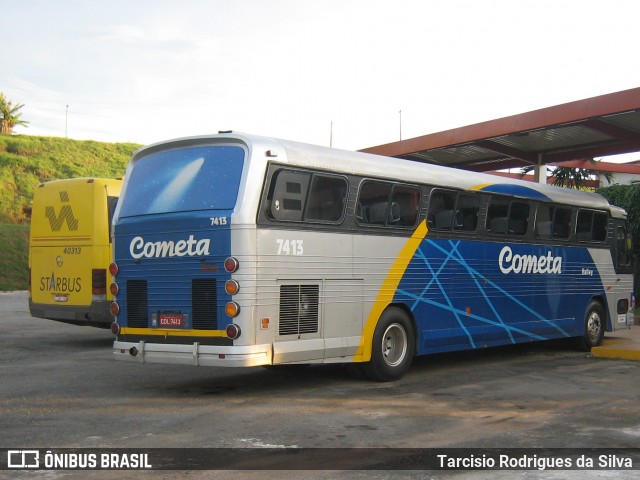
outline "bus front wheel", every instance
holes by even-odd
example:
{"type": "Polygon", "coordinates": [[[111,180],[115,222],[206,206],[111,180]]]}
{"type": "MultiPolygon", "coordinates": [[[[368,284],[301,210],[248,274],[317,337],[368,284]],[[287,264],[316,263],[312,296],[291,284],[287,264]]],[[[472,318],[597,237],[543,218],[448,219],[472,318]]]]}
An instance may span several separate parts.
{"type": "Polygon", "coordinates": [[[606,319],[604,309],[600,302],[593,300],[589,305],[585,319],[584,330],[584,334],[579,340],[579,346],[582,351],[590,351],[592,347],[595,347],[601,344],[604,336],[606,319]]]}
{"type": "Polygon", "coordinates": [[[373,381],[392,381],[401,378],[410,366],[415,352],[415,336],[412,323],[404,311],[395,307],[389,307],[380,317],[373,336],[371,360],[362,366],[365,375],[373,381]]]}

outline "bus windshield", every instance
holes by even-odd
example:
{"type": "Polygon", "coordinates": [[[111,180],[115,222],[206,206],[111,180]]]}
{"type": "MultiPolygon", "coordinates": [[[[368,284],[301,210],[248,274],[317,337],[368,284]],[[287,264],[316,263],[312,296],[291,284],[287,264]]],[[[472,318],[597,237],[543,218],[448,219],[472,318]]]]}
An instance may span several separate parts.
{"type": "Polygon", "coordinates": [[[240,146],[199,146],[151,154],[139,159],[133,164],[126,192],[126,201],[122,204],[120,216],[127,217],[152,214],[201,210],[224,210],[233,209],[235,205],[241,177],[245,152],[240,146]]]}

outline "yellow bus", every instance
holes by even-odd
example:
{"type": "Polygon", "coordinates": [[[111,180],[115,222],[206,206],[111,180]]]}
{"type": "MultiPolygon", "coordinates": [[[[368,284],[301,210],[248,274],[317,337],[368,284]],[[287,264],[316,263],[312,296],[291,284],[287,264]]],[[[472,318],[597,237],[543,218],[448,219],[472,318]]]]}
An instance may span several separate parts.
{"type": "Polygon", "coordinates": [[[112,297],[108,289],[111,279],[108,268],[112,255],[110,232],[111,221],[122,185],[122,179],[77,178],[46,182],[39,185],[34,194],[30,235],[29,262],[30,294],[29,305],[32,316],[74,324],[108,328],[113,319],[109,309],[112,297]]]}

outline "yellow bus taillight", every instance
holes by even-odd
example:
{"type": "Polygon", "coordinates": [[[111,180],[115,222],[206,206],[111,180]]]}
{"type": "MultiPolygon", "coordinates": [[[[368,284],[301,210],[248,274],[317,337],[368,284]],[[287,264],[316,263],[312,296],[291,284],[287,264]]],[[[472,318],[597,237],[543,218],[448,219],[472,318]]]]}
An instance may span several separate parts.
{"type": "Polygon", "coordinates": [[[92,293],[95,295],[102,295],[106,294],[106,269],[92,269],[92,293]]]}

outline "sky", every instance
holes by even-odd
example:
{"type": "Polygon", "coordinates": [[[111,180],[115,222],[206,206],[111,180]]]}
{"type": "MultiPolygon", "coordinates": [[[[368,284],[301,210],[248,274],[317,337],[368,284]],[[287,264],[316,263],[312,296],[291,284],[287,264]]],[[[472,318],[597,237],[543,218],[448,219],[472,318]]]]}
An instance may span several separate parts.
{"type": "Polygon", "coordinates": [[[463,126],[640,86],[640,2],[636,0],[290,0],[55,0],[0,0],[3,40],[0,44],[0,90],[12,101],[24,104],[21,118],[29,122],[28,127],[17,127],[15,133],[146,144],[173,138],[232,130],[354,150],[463,126]]]}

